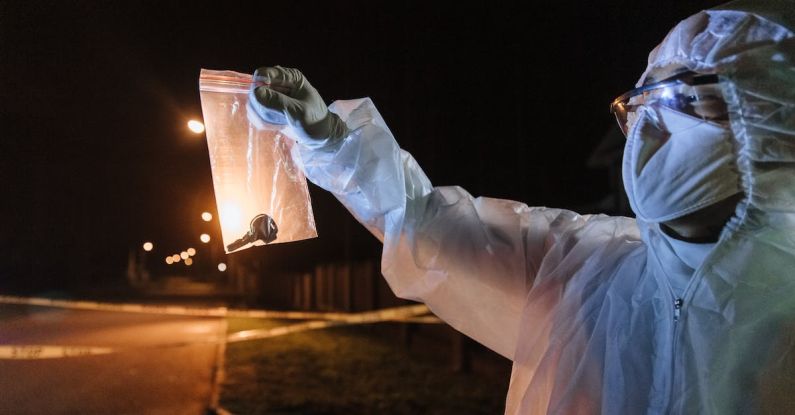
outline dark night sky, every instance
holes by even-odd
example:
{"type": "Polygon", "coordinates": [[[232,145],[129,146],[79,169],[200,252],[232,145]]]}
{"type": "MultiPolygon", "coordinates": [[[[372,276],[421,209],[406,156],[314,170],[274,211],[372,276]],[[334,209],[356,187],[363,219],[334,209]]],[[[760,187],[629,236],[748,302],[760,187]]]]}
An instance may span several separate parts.
{"type": "MultiPolygon", "coordinates": [[[[187,119],[200,116],[198,77],[200,67],[251,72],[259,66],[279,64],[301,69],[327,101],[368,96],[373,99],[401,145],[415,156],[436,185],[460,184],[476,195],[518,199],[530,204],[574,208],[585,206],[603,197],[608,190],[606,171],[585,168],[586,159],[614,121],[606,111],[609,100],[632,86],[645,66],[647,53],[678,20],[720,1],[678,1],[542,2],[544,6],[485,2],[170,2],[0,1],[0,155],[0,176],[3,186],[0,221],[0,289],[54,289],[121,277],[129,250],[150,239],[165,251],[184,249],[203,226],[197,215],[205,210],[215,211],[206,143],[185,129],[187,119]]],[[[377,245],[329,196],[313,186],[312,193],[321,239],[256,249],[253,254],[316,261],[345,256],[372,256],[377,245]],[[344,244],[339,228],[351,233],[353,242],[344,244]]]]}

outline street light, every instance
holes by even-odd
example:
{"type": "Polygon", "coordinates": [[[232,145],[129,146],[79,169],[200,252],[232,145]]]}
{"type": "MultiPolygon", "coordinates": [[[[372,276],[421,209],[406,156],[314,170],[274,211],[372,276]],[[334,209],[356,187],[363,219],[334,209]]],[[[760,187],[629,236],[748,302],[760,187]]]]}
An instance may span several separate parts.
{"type": "Polygon", "coordinates": [[[181,258],[179,254],[175,254],[171,256],[172,259],[174,263],[180,262],[181,258]]]}
{"type": "Polygon", "coordinates": [[[213,217],[211,213],[209,212],[203,212],[201,216],[202,218],[205,222],[209,222],[211,221],[213,217]]]}
{"type": "Polygon", "coordinates": [[[206,243],[208,243],[210,240],[211,239],[209,235],[207,234],[201,234],[200,237],[201,242],[206,243]]]}
{"type": "Polygon", "coordinates": [[[193,248],[188,248],[187,251],[188,255],[192,257],[192,256],[196,255],[196,250],[193,248]]]}
{"type": "Polygon", "coordinates": [[[190,256],[188,252],[187,251],[183,251],[180,253],[180,257],[184,260],[189,258],[190,256]]]}
{"type": "Polygon", "coordinates": [[[224,272],[227,268],[226,264],[224,263],[219,263],[218,266],[218,270],[222,272],[224,272]]]}
{"type": "Polygon", "coordinates": [[[205,131],[205,127],[203,123],[199,121],[195,120],[190,120],[188,123],[188,128],[193,132],[197,134],[199,134],[205,131]]]}
{"type": "Polygon", "coordinates": [[[167,256],[169,257],[166,257],[165,262],[169,265],[173,264],[174,262],[173,258],[171,256],[167,256]]]}
{"type": "Polygon", "coordinates": [[[185,265],[189,266],[192,265],[193,261],[192,258],[189,257],[184,260],[185,265]]]}
{"type": "Polygon", "coordinates": [[[153,244],[150,242],[145,242],[143,245],[143,249],[148,252],[152,250],[153,248],[153,244]]]}

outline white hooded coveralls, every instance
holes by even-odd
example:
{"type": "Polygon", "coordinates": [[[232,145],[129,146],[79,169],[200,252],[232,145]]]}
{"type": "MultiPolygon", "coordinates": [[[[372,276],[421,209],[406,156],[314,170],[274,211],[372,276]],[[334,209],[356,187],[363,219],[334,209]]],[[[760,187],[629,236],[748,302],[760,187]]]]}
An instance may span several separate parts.
{"type": "Polygon", "coordinates": [[[794,367],[793,340],[787,328],[795,323],[795,41],[780,12],[795,9],[791,0],[753,9],[737,3],[696,14],[678,24],[651,54],[647,71],[676,62],[696,72],[719,73],[729,108],[736,149],[736,166],[745,196],[715,245],[695,271],[680,260],[655,224],[628,218],[578,214],[566,210],[527,206],[517,202],[472,196],[460,187],[434,187],[409,153],[401,150],[371,100],[338,101],[331,106],[353,132],[343,140],[303,142],[298,148],[306,175],[311,181],[334,194],[383,244],[382,272],[397,296],[426,303],[435,314],[454,327],[514,362],[506,408],[507,414],[680,414],[795,413],[795,380],[786,372],[794,367]],[[669,274],[689,275],[682,295],[673,293],[669,274]]]}

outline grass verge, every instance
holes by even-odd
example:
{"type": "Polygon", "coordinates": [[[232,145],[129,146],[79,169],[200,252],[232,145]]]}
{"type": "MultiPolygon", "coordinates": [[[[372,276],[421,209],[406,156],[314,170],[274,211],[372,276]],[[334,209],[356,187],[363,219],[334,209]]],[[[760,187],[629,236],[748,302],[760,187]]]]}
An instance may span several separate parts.
{"type": "MultiPolygon", "coordinates": [[[[499,414],[503,412],[510,365],[505,359],[497,360],[496,369],[466,373],[453,373],[449,360],[449,347],[427,347],[421,342],[414,342],[410,348],[405,347],[396,334],[395,324],[384,323],[378,325],[338,327],[297,333],[269,339],[229,344],[226,350],[226,374],[221,393],[221,406],[235,414],[499,414]]],[[[295,323],[290,321],[251,319],[229,319],[229,332],[258,328],[276,327],[295,323]]]]}

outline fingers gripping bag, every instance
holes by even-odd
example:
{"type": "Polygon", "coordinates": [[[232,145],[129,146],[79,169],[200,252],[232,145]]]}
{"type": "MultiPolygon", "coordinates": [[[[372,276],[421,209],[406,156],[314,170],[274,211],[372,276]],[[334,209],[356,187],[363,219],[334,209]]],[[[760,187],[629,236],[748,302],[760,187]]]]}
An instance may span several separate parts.
{"type": "Polygon", "coordinates": [[[248,95],[252,82],[252,76],[231,71],[202,70],[200,74],[200,94],[216,201],[219,215],[224,246],[227,253],[243,250],[253,246],[294,241],[316,237],[317,235],[306,179],[294,160],[300,160],[298,152],[293,150],[294,141],[279,132],[280,127],[257,121],[258,117],[248,117],[248,95]]]}

